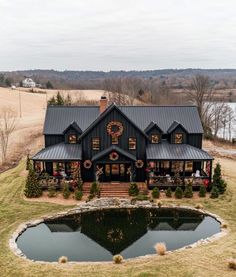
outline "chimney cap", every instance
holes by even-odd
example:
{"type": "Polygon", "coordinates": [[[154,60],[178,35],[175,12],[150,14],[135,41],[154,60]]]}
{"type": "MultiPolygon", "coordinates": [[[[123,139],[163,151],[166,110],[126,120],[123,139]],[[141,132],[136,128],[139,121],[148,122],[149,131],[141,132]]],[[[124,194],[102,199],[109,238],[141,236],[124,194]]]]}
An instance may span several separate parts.
{"type": "Polygon", "coordinates": [[[106,100],[108,98],[105,96],[101,96],[101,100],[106,100]]]}

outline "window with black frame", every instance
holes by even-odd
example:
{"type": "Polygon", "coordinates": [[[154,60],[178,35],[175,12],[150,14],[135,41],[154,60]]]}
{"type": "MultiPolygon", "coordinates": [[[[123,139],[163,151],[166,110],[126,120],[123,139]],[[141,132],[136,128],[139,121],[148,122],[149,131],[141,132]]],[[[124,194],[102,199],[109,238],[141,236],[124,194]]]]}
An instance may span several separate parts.
{"type": "Polygon", "coordinates": [[[95,150],[100,150],[100,138],[98,137],[94,138],[92,138],[92,149],[95,150]]]}
{"type": "Polygon", "coordinates": [[[68,143],[71,144],[76,144],[77,142],[77,135],[73,134],[70,134],[68,137],[68,143]]]}

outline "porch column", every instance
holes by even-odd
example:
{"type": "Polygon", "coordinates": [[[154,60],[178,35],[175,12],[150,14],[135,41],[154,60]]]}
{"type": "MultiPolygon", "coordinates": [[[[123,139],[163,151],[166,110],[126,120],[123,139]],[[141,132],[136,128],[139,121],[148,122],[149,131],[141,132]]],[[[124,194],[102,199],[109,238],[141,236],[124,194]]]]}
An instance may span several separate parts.
{"type": "Polygon", "coordinates": [[[185,162],[184,160],[183,167],[183,183],[184,185],[185,177],[185,162]]]}
{"type": "Polygon", "coordinates": [[[212,159],[210,162],[210,169],[209,180],[211,184],[212,178],[212,159]]]}

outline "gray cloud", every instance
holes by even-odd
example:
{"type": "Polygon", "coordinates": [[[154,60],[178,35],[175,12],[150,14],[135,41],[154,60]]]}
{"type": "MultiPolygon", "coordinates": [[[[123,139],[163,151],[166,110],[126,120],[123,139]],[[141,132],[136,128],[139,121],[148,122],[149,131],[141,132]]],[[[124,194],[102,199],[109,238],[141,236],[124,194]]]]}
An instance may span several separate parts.
{"type": "Polygon", "coordinates": [[[182,0],[101,0],[97,1],[87,0],[0,0],[0,70],[32,69],[36,68],[73,69],[111,70],[118,69],[147,69],[170,68],[198,67],[207,68],[236,68],[236,19],[235,15],[236,5],[236,0],[200,0],[196,1],[182,0]]]}

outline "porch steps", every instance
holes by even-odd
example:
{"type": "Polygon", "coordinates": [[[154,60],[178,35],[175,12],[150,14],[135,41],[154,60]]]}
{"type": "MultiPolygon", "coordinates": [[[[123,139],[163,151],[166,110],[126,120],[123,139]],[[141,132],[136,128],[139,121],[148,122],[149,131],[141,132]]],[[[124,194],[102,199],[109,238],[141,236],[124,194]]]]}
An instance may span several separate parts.
{"type": "MultiPolygon", "coordinates": [[[[101,183],[100,186],[101,191],[100,192],[100,196],[103,197],[129,197],[128,191],[129,189],[130,184],[129,183],[125,183],[113,182],[111,183],[101,183]]],[[[91,183],[84,183],[83,187],[83,191],[85,195],[89,195],[90,191],[91,183]]],[[[140,190],[142,193],[146,187],[145,183],[141,185],[139,185],[140,190]]]]}

